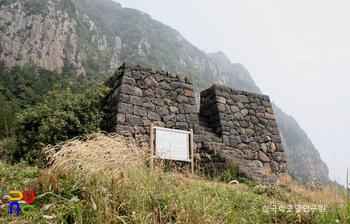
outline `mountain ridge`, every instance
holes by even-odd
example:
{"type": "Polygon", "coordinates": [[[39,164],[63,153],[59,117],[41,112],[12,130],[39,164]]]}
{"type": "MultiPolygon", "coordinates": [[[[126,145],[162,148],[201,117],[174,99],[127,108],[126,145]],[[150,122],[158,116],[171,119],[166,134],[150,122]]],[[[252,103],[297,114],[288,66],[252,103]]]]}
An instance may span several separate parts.
{"type": "MultiPolygon", "coordinates": [[[[153,19],[147,14],[134,9],[124,8],[117,2],[105,0],[51,0],[47,2],[36,0],[19,1],[13,0],[1,0],[0,5],[0,59],[5,60],[8,65],[18,64],[23,66],[28,60],[33,60],[38,66],[52,70],[61,69],[65,66],[72,68],[77,75],[93,76],[100,72],[110,73],[120,66],[123,61],[129,61],[147,66],[154,67],[194,78],[197,93],[215,83],[250,92],[262,93],[251,77],[249,71],[242,65],[238,63],[232,63],[223,52],[211,53],[207,54],[190,43],[176,30],[153,19]]],[[[275,107],[277,112],[277,120],[281,133],[285,140],[287,158],[290,163],[290,170],[305,181],[309,180],[311,176],[317,175],[324,183],[328,182],[328,169],[321,159],[317,150],[311,145],[305,132],[297,125],[289,120],[287,115],[275,107]],[[305,151],[308,159],[300,163],[297,159],[293,160],[291,155],[301,155],[305,151]],[[293,139],[294,134],[299,133],[302,137],[293,139]],[[320,169],[313,161],[319,162],[320,169]],[[310,157],[315,155],[316,159],[310,157]],[[298,145],[295,141],[300,141],[298,145]]]]}

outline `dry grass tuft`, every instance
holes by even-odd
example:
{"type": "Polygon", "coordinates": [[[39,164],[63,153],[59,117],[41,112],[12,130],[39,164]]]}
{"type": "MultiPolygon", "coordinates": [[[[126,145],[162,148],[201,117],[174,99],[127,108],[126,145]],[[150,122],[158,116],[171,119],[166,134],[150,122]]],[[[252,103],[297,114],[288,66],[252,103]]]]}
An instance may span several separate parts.
{"type": "MultiPolygon", "coordinates": [[[[295,182],[293,182],[289,185],[293,192],[299,194],[300,198],[300,199],[320,205],[324,205],[329,208],[335,206],[335,205],[339,205],[343,206],[345,202],[341,190],[331,186],[325,186],[321,187],[318,191],[307,189],[305,186],[295,182]]],[[[296,197],[293,198],[296,199],[296,197]]]]}
{"type": "Polygon", "coordinates": [[[112,133],[106,135],[101,133],[93,133],[95,134],[88,135],[83,139],[75,138],[68,141],[61,145],[56,146],[47,150],[49,163],[52,164],[52,170],[61,170],[65,171],[74,170],[86,175],[91,176],[97,174],[109,177],[117,176],[122,172],[131,168],[134,170],[145,166],[145,153],[136,146],[136,144],[127,144],[125,138],[116,134],[112,133]]]}

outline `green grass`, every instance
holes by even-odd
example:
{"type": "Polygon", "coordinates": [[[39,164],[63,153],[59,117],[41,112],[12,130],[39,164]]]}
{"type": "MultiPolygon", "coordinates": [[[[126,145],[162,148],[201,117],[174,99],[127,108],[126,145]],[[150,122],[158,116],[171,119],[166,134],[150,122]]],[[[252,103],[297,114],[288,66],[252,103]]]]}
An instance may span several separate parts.
{"type": "Polygon", "coordinates": [[[22,191],[34,189],[35,193],[34,209],[35,215],[10,215],[7,206],[0,210],[0,223],[337,223],[350,223],[349,204],[349,198],[341,191],[331,188],[323,188],[318,191],[311,191],[299,185],[293,184],[283,187],[270,186],[266,187],[247,181],[247,184],[231,185],[217,181],[210,181],[198,176],[173,172],[165,172],[160,168],[150,171],[144,162],[147,157],[136,147],[127,145],[116,136],[105,136],[97,134],[82,140],[74,139],[61,146],[61,152],[55,154],[55,148],[48,151],[53,163],[52,168],[42,169],[28,166],[22,163],[16,165],[0,164],[0,199],[9,194],[10,190],[18,190],[22,191]],[[278,207],[289,205],[326,205],[326,212],[317,211],[312,212],[278,211],[278,207]],[[49,209],[43,210],[44,205],[51,205],[49,209]],[[276,205],[277,211],[271,209],[276,205]]]}

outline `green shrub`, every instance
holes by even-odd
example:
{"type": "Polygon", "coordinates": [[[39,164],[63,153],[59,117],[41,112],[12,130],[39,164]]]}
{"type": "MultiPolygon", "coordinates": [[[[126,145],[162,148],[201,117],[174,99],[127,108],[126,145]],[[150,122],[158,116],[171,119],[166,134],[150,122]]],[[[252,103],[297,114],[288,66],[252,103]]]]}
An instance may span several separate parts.
{"type": "Polygon", "coordinates": [[[72,94],[70,89],[60,90],[58,85],[54,90],[50,92],[44,97],[44,101],[34,106],[28,108],[18,115],[15,125],[15,133],[19,147],[15,150],[11,151],[12,162],[18,161],[23,158],[31,164],[42,154],[41,150],[44,145],[55,145],[60,142],[65,141],[79,135],[90,133],[100,130],[102,123],[104,114],[102,104],[102,102],[109,91],[108,87],[101,87],[94,90],[90,90],[80,94],[72,94]]]}
{"type": "Polygon", "coordinates": [[[233,180],[237,180],[239,176],[239,164],[235,162],[231,162],[233,163],[227,163],[225,171],[221,173],[218,177],[220,181],[229,182],[233,180]]]}
{"type": "Polygon", "coordinates": [[[15,137],[12,137],[8,138],[3,139],[5,140],[0,141],[0,158],[2,158],[4,162],[9,162],[13,161],[12,154],[13,156],[12,152],[17,151],[18,147],[17,139],[15,137]]]}

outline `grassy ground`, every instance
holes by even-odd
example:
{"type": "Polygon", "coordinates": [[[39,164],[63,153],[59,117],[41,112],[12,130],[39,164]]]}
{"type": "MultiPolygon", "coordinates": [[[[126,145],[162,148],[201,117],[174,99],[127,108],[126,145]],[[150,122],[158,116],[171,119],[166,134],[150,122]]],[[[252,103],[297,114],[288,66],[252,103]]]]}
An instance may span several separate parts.
{"type": "Polygon", "coordinates": [[[344,191],[329,187],[313,191],[292,183],[284,187],[265,187],[251,181],[245,184],[231,185],[214,180],[208,180],[200,176],[194,176],[172,172],[164,172],[159,169],[150,170],[144,163],[145,159],[142,152],[136,146],[127,146],[124,141],[116,136],[107,136],[96,134],[82,141],[74,139],[66,143],[61,149],[59,153],[53,154],[55,148],[48,150],[48,154],[52,160],[52,166],[48,169],[41,169],[34,167],[30,167],[23,163],[12,166],[0,162],[0,206],[0,223],[177,223],[330,223],[350,223],[350,211],[349,198],[344,191]],[[9,202],[6,198],[10,191],[15,189],[20,191],[35,190],[34,214],[30,215],[20,214],[9,214],[9,202]]]}

